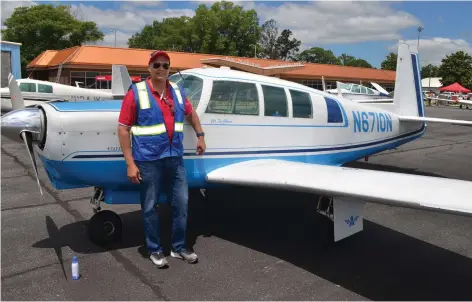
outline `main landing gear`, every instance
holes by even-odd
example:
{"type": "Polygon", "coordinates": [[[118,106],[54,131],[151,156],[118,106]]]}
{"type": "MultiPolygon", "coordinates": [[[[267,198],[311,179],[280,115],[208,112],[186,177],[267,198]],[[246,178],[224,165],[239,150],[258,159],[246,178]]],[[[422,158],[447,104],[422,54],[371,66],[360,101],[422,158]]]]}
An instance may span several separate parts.
{"type": "Polygon", "coordinates": [[[100,204],[104,199],[104,193],[103,189],[99,188],[95,188],[94,194],[90,201],[92,205],[94,213],[95,213],[89,221],[88,232],[89,237],[92,242],[98,245],[107,245],[121,240],[122,234],[122,222],[120,216],[114,212],[109,210],[101,210],[100,204]]]}

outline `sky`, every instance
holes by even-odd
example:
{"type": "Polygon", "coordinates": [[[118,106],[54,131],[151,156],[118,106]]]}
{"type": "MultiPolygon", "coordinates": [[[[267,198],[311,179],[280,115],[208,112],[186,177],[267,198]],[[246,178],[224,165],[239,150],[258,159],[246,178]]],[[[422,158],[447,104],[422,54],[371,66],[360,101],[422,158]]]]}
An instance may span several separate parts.
{"type": "MultiPolygon", "coordinates": [[[[468,1],[304,1],[297,2],[267,1],[232,1],[246,9],[256,9],[261,24],[272,18],[276,21],[280,32],[284,29],[291,29],[294,37],[302,41],[301,50],[316,46],[332,50],[335,55],[346,54],[365,59],[375,67],[380,68],[381,63],[390,52],[396,52],[396,45],[400,39],[416,47],[417,43],[419,26],[424,28],[420,34],[419,53],[422,67],[428,64],[439,65],[445,56],[459,50],[466,51],[472,55],[472,24],[471,20],[472,2],[468,1]]],[[[10,16],[15,7],[47,3],[72,5],[78,13],[78,18],[95,22],[105,35],[104,41],[96,44],[114,46],[116,30],[117,47],[127,47],[127,40],[133,34],[140,31],[145,25],[167,17],[194,16],[196,6],[203,4],[211,5],[212,1],[57,1],[1,1],[1,23],[10,16]]]]}

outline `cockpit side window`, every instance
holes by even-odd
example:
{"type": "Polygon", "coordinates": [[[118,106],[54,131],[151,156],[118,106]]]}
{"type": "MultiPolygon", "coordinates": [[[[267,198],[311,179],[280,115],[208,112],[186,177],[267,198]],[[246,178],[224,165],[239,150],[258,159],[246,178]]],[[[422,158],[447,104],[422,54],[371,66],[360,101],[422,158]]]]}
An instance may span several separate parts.
{"type": "Polygon", "coordinates": [[[23,82],[19,84],[19,87],[20,91],[25,92],[36,92],[36,83],[24,82],[23,82]]]}
{"type": "Polygon", "coordinates": [[[208,105],[206,109],[206,113],[225,114],[250,115],[259,115],[259,101],[257,89],[255,84],[242,82],[232,81],[217,80],[213,82],[212,91],[208,105]]]}
{"type": "Polygon", "coordinates": [[[203,79],[193,75],[182,74],[182,78],[178,72],[169,77],[169,81],[175,83],[184,88],[184,91],[186,96],[194,108],[198,108],[197,107],[200,101],[203,85],[203,79]]]}

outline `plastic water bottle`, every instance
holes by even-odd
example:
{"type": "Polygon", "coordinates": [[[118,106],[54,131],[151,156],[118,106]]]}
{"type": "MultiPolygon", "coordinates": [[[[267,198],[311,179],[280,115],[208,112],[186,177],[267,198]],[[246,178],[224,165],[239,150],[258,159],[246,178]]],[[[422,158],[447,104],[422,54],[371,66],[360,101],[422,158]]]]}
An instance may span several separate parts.
{"type": "Polygon", "coordinates": [[[80,275],[79,274],[79,265],[78,260],[76,256],[75,255],[72,259],[72,279],[74,280],[78,280],[80,275]]]}

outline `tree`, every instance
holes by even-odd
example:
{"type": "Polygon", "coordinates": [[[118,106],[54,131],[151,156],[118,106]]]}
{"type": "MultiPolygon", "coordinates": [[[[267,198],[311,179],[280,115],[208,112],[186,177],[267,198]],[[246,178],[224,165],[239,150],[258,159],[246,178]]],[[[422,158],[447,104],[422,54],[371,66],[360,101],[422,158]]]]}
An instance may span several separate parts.
{"type": "Polygon", "coordinates": [[[272,19],[267,21],[261,26],[260,37],[259,45],[261,49],[257,55],[259,58],[274,59],[278,59],[278,53],[276,47],[277,40],[278,34],[278,29],[276,25],[276,21],[272,19]]]}
{"type": "Polygon", "coordinates": [[[20,7],[16,8],[11,16],[5,20],[4,24],[6,28],[2,30],[2,39],[14,42],[22,43],[21,54],[22,73],[26,73],[26,65],[42,52],[49,49],[63,49],[81,45],[85,43],[103,40],[104,34],[99,30],[94,22],[76,20],[71,10],[70,6],[61,5],[55,6],[48,4],[42,4],[29,7],[20,7]]]}
{"type": "Polygon", "coordinates": [[[290,37],[292,34],[291,30],[288,29],[284,29],[281,34],[277,39],[276,44],[276,48],[278,51],[278,59],[286,60],[289,59],[293,59],[295,53],[299,51],[299,46],[301,45],[301,41],[297,40],[296,38],[290,39],[290,37]]]}
{"type": "Polygon", "coordinates": [[[301,41],[297,40],[296,38],[290,39],[292,32],[288,29],[284,29],[279,37],[278,32],[277,24],[275,20],[272,19],[267,21],[261,26],[259,45],[261,51],[257,53],[259,58],[274,59],[279,59],[284,60],[291,59],[296,52],[298,52],[301,41]]]}
{"type": "Polygon", "coordinates": [[[312,47],[311,49],[305,50],[300,53],[296,55],[294,59],[297,61],[313,63],[342,65],[341,64],[341,62],[339,58],[337,58],[331,50],[326,50],[320,47],[312,47]]]}
{"type": "Polygon", "coordinates": [[[181,17],[167,18],[160,22],[155,20],[152,26],[145,26],[142,31],[133,35],[128,42],[129,47],[134,48],[160,49],[177,50],[213,54],[243,56],[253,56],[255,46],[259,40],[260,32],[256,10],[244,11],[241,6],[236,6],[230,2],[222,1],[215,3],[209,8],[203,4],[197,7],[194,17],[181,17]]]}
{"type": "Polygon", "coordinates": [[[442,63],[438,71],[438,76],[442,77],[442,81],[444,86],[446,86],[456,82],[467,88],[472,89],[472,56],[464,51],[458,51],[450,55],[448,55],[442,59],[442,63]]]}
{"type": "Polygon", "coordinates": [[[363,59],[357,58],[353,56],[342,53],[338,58],[340,62],[341,65],[346,66],[362,67],[367,68],[373,68],[373,66],[365,60],[363,59]]]}
{"type": "Polygon", "coordinates": [[[438,67],[431,64],[428,64],[428,65],[421,68],[421,76],[422,78],[437,77],[438,75],[439,68],[438,67]]]}
{"type": "Polygon", "coordinates": [[[381,63],[381,69],[388,70],[396,70],[397,60],[398,55],[395,53],[392,52],[387,55],[385,60],[381,63]]]}

